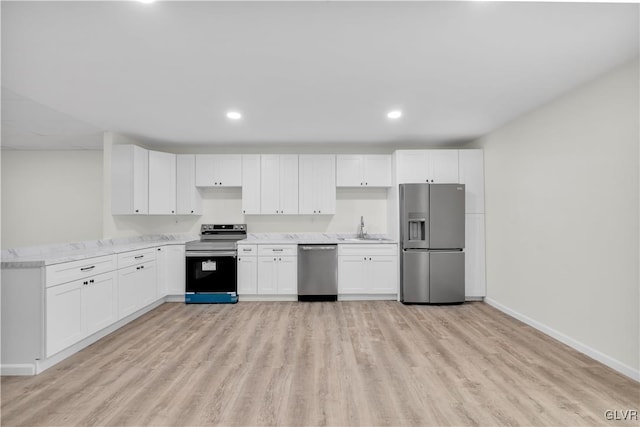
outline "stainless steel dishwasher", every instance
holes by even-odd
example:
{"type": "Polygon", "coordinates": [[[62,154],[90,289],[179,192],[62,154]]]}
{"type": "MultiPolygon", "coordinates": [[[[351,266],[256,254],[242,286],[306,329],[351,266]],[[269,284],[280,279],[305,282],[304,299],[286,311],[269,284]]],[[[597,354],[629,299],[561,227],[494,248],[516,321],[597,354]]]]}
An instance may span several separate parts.
{"type": "Polygon", "coordinates": [[[337,244],[298,244],[298,301],[337,301],[337,288],[338,276],[337,271],[338,265],[337,248],[337,244]]]}

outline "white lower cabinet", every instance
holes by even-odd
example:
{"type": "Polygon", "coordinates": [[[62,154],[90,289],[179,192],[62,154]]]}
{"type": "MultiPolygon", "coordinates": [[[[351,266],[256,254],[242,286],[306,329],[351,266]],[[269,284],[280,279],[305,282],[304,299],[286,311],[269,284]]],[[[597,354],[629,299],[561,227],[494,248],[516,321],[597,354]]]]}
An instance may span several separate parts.
{"type": "Polygon", "coordinates": [[[258,275],[257,288],[258,294],[285,295],[293,295],[297,294],[297,257],[285,256],[280,257],[258,257],[258,275]]]}
{"type": "Polygon", "coordinates": [[[486,296],[485,263],[485,237],[484,214],[465,214],[465,293],[466,297],[476,298],[486,296]]]}
{"type": "Polygon", "coordinates": [[[237,282],[237,291],[238,295],[256,295],[258,292],[257,288],[258,278],[258,268],[257,245],[238,245],[237,282]]]}
{"type": "Polygon", "coordinates": [[[102,274],[47,288],[46,293],[46,357],[49,357],[113,323],[117,320],[115,276],[113,272],[102,274]]]}
{"type": "Polygon", "coordinates": [[[49,357],[80,340],[83,338],[82,311],[82,293],[83,281],[75,281],[73,282],[64,284],[48,288],[46,292],[46,356],[49,357]]]}
{"type": "Polygon", "coordinates": [[[87,282],[82,289],[83,315],[86,336],[90,335],[114,323],[118,320],[117,311],[117,287],[115,278],[115,274],[112,272],[90,278],[82,282],[87,282]]]}
{"type": "Polygon", "coordinates": [[[398,291],[398,258],[395,244],[391,245],[354,245],[339,245],[338,293],[345,295],[369,294],[374,295],[396,295],[398,291]]]}
{"type": "Polygon", "coordinates": [[[157,298],[162,298],[171,295],[183,295],[185,292],[185,248],[184,244],[178,244],[174,245],[167,245],[156,248],[157,287],[157,298]]]}
{"type": "Polygon", "coordinates": [[[275,245],[260,247],[258,259],[257,282],[257,293],[264,295],[293,295],[297,294],[297,245],[275,245]]]}
{"type": "Polygon", "coordinates": [[[156,260],[140,264],[131,266],[118,270],[118,317],[121,319],[133,313],[139,309],[155,301],[156,297],[156,260]]]}

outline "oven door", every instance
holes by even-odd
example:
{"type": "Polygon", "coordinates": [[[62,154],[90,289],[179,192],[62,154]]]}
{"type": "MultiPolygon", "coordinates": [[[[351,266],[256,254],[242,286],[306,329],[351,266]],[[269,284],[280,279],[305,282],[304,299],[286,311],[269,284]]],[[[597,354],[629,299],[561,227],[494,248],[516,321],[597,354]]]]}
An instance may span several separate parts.
{"type": "Polygon", "coordinates": [[[237,291],[237,255],[235,251],[192,252],[186,251],[186,292],[205,293],[224,293],[237,291]]]}

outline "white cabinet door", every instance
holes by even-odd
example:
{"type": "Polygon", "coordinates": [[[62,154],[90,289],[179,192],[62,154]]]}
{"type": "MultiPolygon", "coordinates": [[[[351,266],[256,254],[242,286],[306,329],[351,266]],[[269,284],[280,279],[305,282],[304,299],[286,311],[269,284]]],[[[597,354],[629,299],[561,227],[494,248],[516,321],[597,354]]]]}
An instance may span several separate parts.
{"type": "Polygon", "coordinates": [[[437,183],[458,183],[458,150],[428,150],[429,163],[428,168],[430,172],[429,176],[430,182],[437,183]]]}
{"type": "Polygon", "coordinates": [[[470,150],[459,150],[459,183],[465,184],[465,213],[484,213],[484,178],[483,155],[483,151],[479,149],[472,149],[470,150]]]}
{"type": "Polygon", "coordinates": [[[166,256],[166,266],[163,273],[166,275],[166,295],[185,295],[185,270],[186,266],[185,257],[185,245],[167,245],[164,249],[166,256]]]}
{"type": "Polygon", "coordinates": [[[298,214],[298,155],[261,155],[261,187],[260,210],[262,214],[298,214]]]}
{"type": "Polygon", "coordinates": [[[177,155],[176,160],[177,190],[176,188],[176,208],[177,214],[184,215],[198,215],[202,214],[202,197],[195,183],[195,155],[177,155]]]}
{"type": "Polygon", "coordinates": [[[277,284],[277,257],[258,257],[258,271],[257,294],[276,294],[277,290],[276,286],[277,284]]]}
{"type": "Polygon", "coordinates": [[[391,187],[391,155],[365,155],[363,158],[364,167],[363,168],[364,180],[365,186],[374,187],[391,187]]]}
{"type": "Polygon", "coordinates": [[[365,265],[365,281],[368,293],[379,294],[394,294],[398,292],[398,256],[372,256],[367,258],[365,265]]]}
{"type": "Polygon", "coordinates": [[[140,301],[142,300],[142,290],[141,275],[139,266],[135,265],[119,270],[118,273],[118,318],[121,319],[133,313],[141,307],[140,301]]]}
{"type": "Polygon", "coordinates": [[[364,256],[356,255],[351,255],[347,256],[339,256],[338,283],[338,294],[361,294],[366,293],[364,278],[365,258],[364,256]]]}
{"type": "Polygon", "coordinates": [[[286,295],[293,295],[297,294],[297,257],[292,257],[289,256],[285,257],[278,257],[277,266],[277,282],[276,286],[277,290],[277,294],[286,295]]]}
{"type": "Polygon", "coordinates": [[[243,214],[260,214],[260,200],[261,196],[260,189],[261,181],[260,166],[260,155],[242,155],[242,210],[243,214]]]}
{"type": "Polygon", "coordinates": [[[364,155],[336,155],[336,185],[339,187],[355,187],[364,186],[364,155]]]}
{"type": "Polygon", "coordinates": [[[157,298],[157,265],[156,261],[152,261],[140,265],[140,281],[141,291],[139,305],[139,309],[154,302],[157,298]]]}
{"type": "Polygon", "coordinates": [[[210,187],[215,186],[217,182],[214,177],[215,161],[215,155],[209,155],[203,154],[201,155],[195,155],[195,183],[197,187],[210,187]]]}
{"type": "Polygon", "coordinates": [[[335,174],[335,155],[299,155],[299,214],[335,214],[335,201],[336,197],[335,174]]]}
{"type": "Polygon", "coordinates": [[[238,187],[242,186],[242,156],[234,154],[215,155],[214,174],[214,182],[218,182],[218,186],[227,187],[238,187]]]}
{"type": "Polygon", "coordinates": [[[47,288],[46,293],[46,341],[45,339],[46,356],[49,357],[82,339],[84,335],[84,330],[82,320],[83,313],[82,306],[82,289],[84,280],[81,280],[47,288]]]}
{"type": "Polygon", "coordinates": [[[336,158],[336,185],[339,187],[391,187],[391,155],[338,155],[336,158]]]}
{"type": "Polygon", "coordinates": [[[398,183],[424,183],[429,181],[429,175],[427,157],[425,150],[400,150],[396,152],[398,179],[398,183]]]}
{"type": "Polygon", "coordinates": [[[316,174],[317,210],[317,214],[335,214],[336,210],[336,160],[335,155],[322,155],[316,157],[314,167],[316,174]]]}
{"type": "Polygon", "coordinates": [[[116,274],[112,272],[107,273],[95,276],[83,280],[82,299],[83,318],[86,337],[114,323],[118,320],[117,311],[117,297],[116,274]]]}
{"type": "Polygon", "coordinates": [[[465,214],[465,295],[468,297],[484,297],[486,293],[485,268],[485,237],[484,214],[465,214]]]}
{"type": "Polygon", "coordinates": [[[168,265],[168,252],[166,246],[163,246],[156,248],[156,263],[157,275],[156,290],[158,298],[164,298],[168,293],[168,278],[167,274],[169,266],[168,265]]]}
{"type": "Polygon", "coordinates": [[[148,214],[149,192],[149,163],[148,150],[134,145],[115,145],[112,147],[111,170],[111,184],[112,190],[111,211],[113,215],[126,214],[138,214],[136,215],[148,214]]]}
{"type": "Polygon", "coordinates": [[[280,155],[261,155],[260,182],[261,189],[260,210],[262,214],[280,214],[280,155]]]}
{"type": "Polygon", "coordinates": [[[237,291],[238,295],[254,295],[258,293],[257,283],[258,284],[257,276],[258,278],[258,257],[254,256],[242,256],[239,252],[238,261],[238,278],[237,291]]]}
{"type": "Polygon", "coordinates": [[[279,211],[284,214],[298,214],[298,155],[280,155],[279,168],[279,183],[280,191],[279,193],[280,205],[279,211]]]}
{"type": "Polygon", "coordinates": [[[231,154],[227,155],[213,155],[196,155],[196,186],[201,187],[237,187],[242,185],[242,176],[241,171],[242,163],[240,155],[231,154]]]}
{"type": "Polygon", "coordinates": [[[176,154],[153,151],[149,151],[149,214],[170,215],[176,213],[176,154]]]}

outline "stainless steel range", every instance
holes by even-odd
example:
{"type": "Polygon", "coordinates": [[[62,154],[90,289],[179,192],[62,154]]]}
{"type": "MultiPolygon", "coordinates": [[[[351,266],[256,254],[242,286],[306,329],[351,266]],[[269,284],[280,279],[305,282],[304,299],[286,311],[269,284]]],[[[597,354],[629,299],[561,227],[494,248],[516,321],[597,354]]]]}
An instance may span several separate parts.
{"type": "Polygon", "coordinates": [[[246,224],[202,224],[201,229],[201,239],[186,243],[186,286],[185,303],[237,303],[237,241],[245,239],[247,234],[246,229],[246,224]]]}

